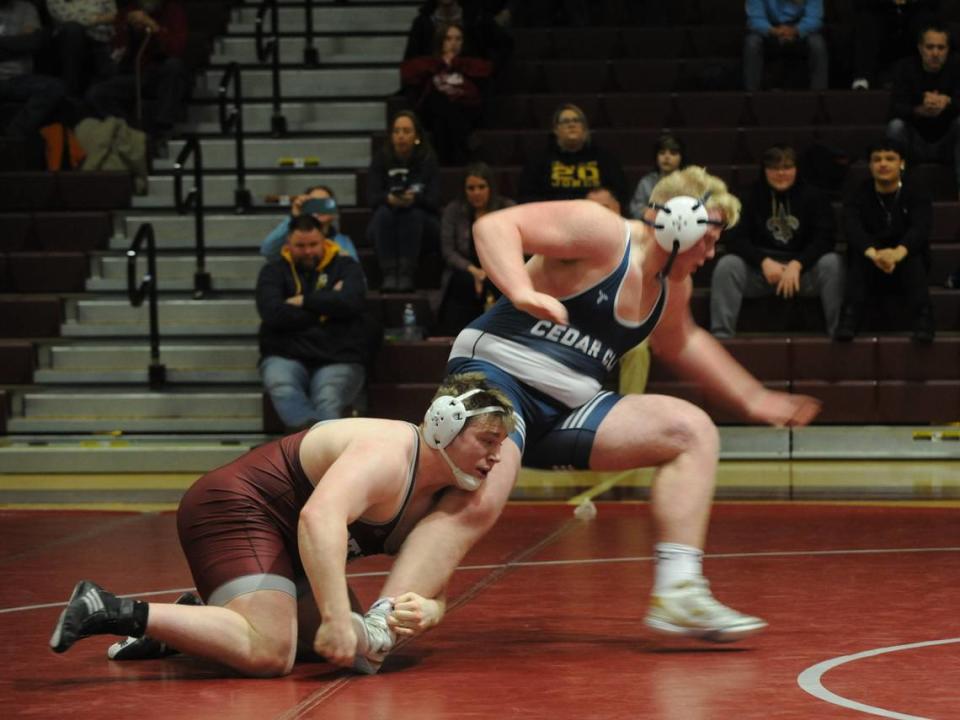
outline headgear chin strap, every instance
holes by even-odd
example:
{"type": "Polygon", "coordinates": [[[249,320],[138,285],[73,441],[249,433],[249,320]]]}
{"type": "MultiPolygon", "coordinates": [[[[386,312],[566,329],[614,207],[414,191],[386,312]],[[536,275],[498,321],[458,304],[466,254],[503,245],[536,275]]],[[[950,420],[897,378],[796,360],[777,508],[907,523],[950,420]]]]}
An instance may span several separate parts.
{"type": "Polygon", "coordinates": [[[445,449],[457,436],[462,430],[468,418],[484,414],[493,413],[506,414],[507,410],[501,406],[490,406],[469,410],[464,407],[463,400],[484,391],[482,388],[475,388],[455,397],[448,395],[438,397],[431,404],[427,411],[424,419],[423,436],[428,446],[437,449],[452,471],[459,488],[473,492],[480,487],[483,479],[472,476],[458,468],[446,454],[445,449]]]}

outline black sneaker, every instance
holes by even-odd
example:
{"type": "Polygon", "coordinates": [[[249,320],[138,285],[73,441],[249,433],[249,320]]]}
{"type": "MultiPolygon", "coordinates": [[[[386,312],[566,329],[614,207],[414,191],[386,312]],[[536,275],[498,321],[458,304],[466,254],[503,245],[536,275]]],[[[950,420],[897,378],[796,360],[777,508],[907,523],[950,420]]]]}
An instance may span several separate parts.
{"type": "Polygon", "coordinates": [[[59,653],[65,652],[79,639],[100,634],[131,635],[142,636],[146,629],[147,603],[127,598],[120,598],[88,580],[77,582],[66,608],[62,612],[49,641],[51,649],[59,653]]]}
{"type": "MultiPolygon", "coordinates": [[[[163,642],[145,635],[141,637],[129,636],[123,640],[112,644],[107,651],[108,658],[117,661],[146,660],[163,658],[179,653],[179,651],[163,642]]],[[[176,599],[175,604],[198,606],[204,605],[202,601],[195,593],[186,592],[176,599]]]]}

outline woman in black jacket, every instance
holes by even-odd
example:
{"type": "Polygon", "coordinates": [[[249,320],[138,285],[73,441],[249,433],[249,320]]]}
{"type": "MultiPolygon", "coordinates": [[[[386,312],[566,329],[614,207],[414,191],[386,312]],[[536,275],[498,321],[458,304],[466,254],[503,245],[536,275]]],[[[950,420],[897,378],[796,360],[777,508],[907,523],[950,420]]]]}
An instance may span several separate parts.
{"type": "Polygon", "coordinates": [[[409,291],[415,288],[414,278],[424,240],[436,243],[439,232],[438,207],[439,190],[438,167],[434,154],[423,134],[422,126],[414,112],[405,110],[397,113],[390,125],[390,133],[381,151],[374,153],[369,170],[367,183],[368,203],[374,212],[368,230],[368,236],[374,246],[383,277],[381,289],[385,291],[409,291]]]}

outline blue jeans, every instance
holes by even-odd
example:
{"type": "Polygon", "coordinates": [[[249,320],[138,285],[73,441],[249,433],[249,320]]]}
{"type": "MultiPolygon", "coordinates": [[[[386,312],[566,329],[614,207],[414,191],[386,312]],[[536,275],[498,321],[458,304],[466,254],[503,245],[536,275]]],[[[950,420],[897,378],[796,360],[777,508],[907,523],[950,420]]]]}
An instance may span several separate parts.
{"type": "Polygon", "coordinates": [[[744,40],[743,59],[744,89],[750,92],[760,91],[762,86],[764,62],[765,56],[769,54],[795,53],[806,48],[811,90],[824,90],[828,88],[829,72],[828,50],[824,37],[819,33],[810,33],[803,39],[782,46],[773,36],[764,36],[749,31],[744,40]]]}
{"type": "Polygon", "coordinates": [[[260,370],[265,388],[270,396],[277,413],[287,428],[300,428],[318,421],[341,418],[348,406],[354,403],[361,393],[365,379],[365,370],[363,365],[356,363],[335,363],[313,368],[298,360],[277,356],[267,356],[261,361],[260,370]]]}

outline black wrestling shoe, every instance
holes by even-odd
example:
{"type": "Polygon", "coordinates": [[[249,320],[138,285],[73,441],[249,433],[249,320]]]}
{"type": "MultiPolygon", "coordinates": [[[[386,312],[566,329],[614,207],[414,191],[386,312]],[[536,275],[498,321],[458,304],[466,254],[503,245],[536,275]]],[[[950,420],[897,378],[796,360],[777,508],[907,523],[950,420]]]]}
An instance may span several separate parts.
{"type": "Polygon", "coordinates": [[[146,630],[147,610],[147,603],[127,598],[120,598],[88,580],[77,582],[66,608],[62,612],[49,641],[52,650],[59,653],[65,652],[78,640],[93,635],[106,634],[142,636],[146,630]]]}
{"type": "MultiPolygon", "coordinates": [[[[141,637],[129,636],[123,640],[112,644],[107,651],[108,658],[117,661],[146,660],[163,658],[179,653],[179,651],[163,642],[145,635],[141,637]]],[[[185,592],[176,599],[175,604],[198,606],[204,605],[202,601],[195,593],[185,592]]]]}

